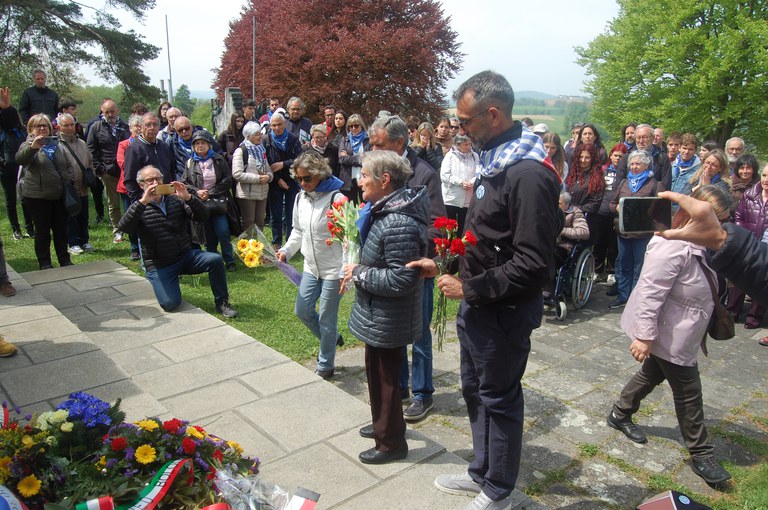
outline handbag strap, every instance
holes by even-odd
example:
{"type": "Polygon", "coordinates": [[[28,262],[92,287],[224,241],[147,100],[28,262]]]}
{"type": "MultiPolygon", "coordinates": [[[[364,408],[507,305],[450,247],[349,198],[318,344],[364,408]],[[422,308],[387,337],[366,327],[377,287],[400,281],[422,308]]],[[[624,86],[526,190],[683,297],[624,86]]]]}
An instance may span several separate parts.
{"type": "Polygon", "coordinates": [[[80,167],[83,173],[87,172],[85,167],[77,155],[65,140],[60,140],[61,142],[64,146],[74,158],[80,167]]]}
{"type": "Polygon", "coordinates": [[[55,169],[60,176],[61,179],[63,183],[67,183],[68,182],[58,165],[55,160],[55,154],[54,157],[50,159],[55,169]]]}
{"type": "Polygon", "coordinates": [[[715,282],[711,272],[705,265],[702,260],[700,256],[695,256],[704,273],[710,288],[715,306],[719,303],[719,296],[718,296],[715,282]]]}

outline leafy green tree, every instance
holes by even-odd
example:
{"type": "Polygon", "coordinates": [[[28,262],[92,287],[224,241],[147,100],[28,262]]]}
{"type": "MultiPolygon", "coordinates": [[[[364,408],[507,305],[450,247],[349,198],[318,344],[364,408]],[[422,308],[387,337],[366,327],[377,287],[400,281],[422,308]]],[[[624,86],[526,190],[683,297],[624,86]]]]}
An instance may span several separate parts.
{"type": "MultiPolygon", "coordinates": [[[[32,71],[37,68],[45,69],[49,76],[49,85],[63,96],[68,96],[74,85],[86,81],[74,71],[79,65],[88,64],[104,79],[117,80],[124,86],[126,101],[152,99],[153,104],[159,95],[157,88],[149,85],[149,79],[142,71],[142,63],[158,56],[158,48],[143,41],[134,30],[122,30],[117,17],[106,9],[94,10],[90,20],[83,15],[83,5],[71,0],[3,0],[0,9],[0,83],[11,87],[14,100],[18,99],[22,90],[32,84],[32,71]]],[[[154,0],[109,0],[105,5],[128,12],[137,17],[154,6],[154,0]]]]}
{"type": "Polygon", "coordinates": [[[765,71],[768,67],[768,0],[723,0],[618,0],[620,11],[607,30],[584,47],[576,48],[580,62],[591,76],[586,88],[594,95],[593,117],[616,134],[628,122],[648,122],[660,125],[667,131],[691,131],[706,139],[713,139],[722,144],[733,135],[739,135],[765,149],[768,132],[768,104],[765,100],[766,82],[765,71]]]}
{"type": "Polygon", "coordinates": [[[210,100],[199,100],[196,105],[191,115],[190,120],[193,125],[199,125],[205,128],[213,134],[213,126],[211,112],[211,105],[210,100]]]}
{"type": "Polygon", "coordinates": [[[191,115],[195,108],[196,102],[195,100],[191,98],[189,87],[185,84],[181,84],[174,95],[173,101],[173,105],[181,110],[187,115],[191,115]]]}

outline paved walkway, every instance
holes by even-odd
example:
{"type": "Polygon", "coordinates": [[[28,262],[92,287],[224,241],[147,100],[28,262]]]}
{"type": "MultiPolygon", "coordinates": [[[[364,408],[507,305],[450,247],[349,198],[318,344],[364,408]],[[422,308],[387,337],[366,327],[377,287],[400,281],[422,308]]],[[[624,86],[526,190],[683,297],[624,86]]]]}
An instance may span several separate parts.
{"type": "MultiPolygon", "coordinates": [[[[148,282],[115,262],[103,261],[18,275],[10,272],[19,294],[0,301],[0,331],[21,349],[17,356],[0,360],[0,396],[30,412],[47,410],[73,391],[85,390],[111,402],[120,397],[130,420],[150,416],[191,419],[215,434],[241,442],[249,454],[261,456],[263,477],[292,492],[299,485],[321,493],[319,509],[463,508],[471,498],[445,495],[431,485],[436,475],[464,470],[472,450],[469,429],[459,389],[457,343],[449,342],[435,360],[436,411],[408,430],[409,458],[386,466],[365,466],[356,459],[359,452],[370,447],[370,441],[359,437],[357,430],[369,420],[361,347],[346,349],[337,356],[337,378],[330,384],[300,365],[188,303],[171,315],[159,309],[148,282]]],[[[650,494],[636,475],[661,473],[704,494],[711,490],[689,471],[678,437],[669,391],[662,387],[648,400],[653,411],[639,418],[652,437],[648,445],[635,445],[604,425],[604,416],[614,397],[636,366],[628,354],[616,312],[602,314],[606,300],[599,295],[589,310],[571,314],[566,322],[556,322],[551,313],[536,333],[526,378],[526,422],[520,488],[529,487],[535,501],[516,491],[516,509],[577,508],[630,508],[650,494]],[[625,459],[632,469],[618,469],[606,456],[625,459]],[[588,457],[583,454],[594,447],[607,455],[588,457]]],[[[707,420],[730,431],[768,442],[768,433],[746,418],[743,410],[762,416],[768,415],[764,363],[768,350],[743,337],[745,331],[738,325],[739,338],[710,346],[710,359],[702,362],[707,420]]],[[[737,464],[752,464],[756,460],[733,442],[716,437],[717,455],[737,464]]]]}

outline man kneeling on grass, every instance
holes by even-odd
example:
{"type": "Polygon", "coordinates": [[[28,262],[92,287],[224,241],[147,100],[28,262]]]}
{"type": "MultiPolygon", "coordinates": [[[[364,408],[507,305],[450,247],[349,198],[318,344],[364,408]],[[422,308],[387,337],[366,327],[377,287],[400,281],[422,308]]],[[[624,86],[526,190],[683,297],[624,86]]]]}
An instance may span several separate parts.
{"type": "Polygon", "coordinates": [[[227,318],[237,317],[238,313],[229,304],[225,267],[221,254],[192,248],[188,222],[192,220],[203,222],[209,218],[208,209],[198,198],[188,192],[184,184],[174,181],[171,185],[173,189],[162,189],[163,175],[155,166],[146,166],[138,172],[137,180],[143,191],[141,199],[130,206],[119,222],[119,230],[130,234],[138,233],[141,251],[147,278],[150,282],[160,305],[166,311],[172,311],[180,305],[182,299],[179,278],[181,274],[196,274],[207,272],[215,301],[216,310],[227,318]]]}

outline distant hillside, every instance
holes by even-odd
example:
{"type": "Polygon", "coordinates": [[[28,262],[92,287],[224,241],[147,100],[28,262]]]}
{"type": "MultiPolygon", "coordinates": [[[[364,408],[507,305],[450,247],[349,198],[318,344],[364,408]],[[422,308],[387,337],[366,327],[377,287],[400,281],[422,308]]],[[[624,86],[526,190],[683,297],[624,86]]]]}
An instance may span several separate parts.
{"type": "Polygon", "coordinates": [[[206,90],[190,90],[190,97],[196,99],[211,99],[216,97],[215,92],[210,89],[206,90]]]}
{"type": "Polygon", "coordinates": [[[558,96],[550,94],[536,91],[522,90],[524,91],[515,91],[515,98],[526,98],[543,100],[550,99],[554,99],[558,96]]]}

